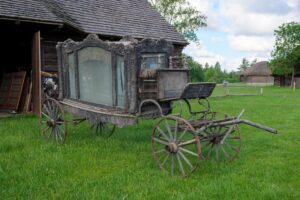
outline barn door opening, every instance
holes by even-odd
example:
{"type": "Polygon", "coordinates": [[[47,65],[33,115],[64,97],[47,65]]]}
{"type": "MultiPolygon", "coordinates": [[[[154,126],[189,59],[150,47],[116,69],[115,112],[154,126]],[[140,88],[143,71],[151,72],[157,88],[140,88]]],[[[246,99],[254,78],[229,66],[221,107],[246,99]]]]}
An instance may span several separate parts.
{"type": "Polygon", "coordinates": [[[32,93],[33,111],[35,114],[40,115],[41,111],[41,44],[40,31],[33,33],[32,48],[32,93]]]}

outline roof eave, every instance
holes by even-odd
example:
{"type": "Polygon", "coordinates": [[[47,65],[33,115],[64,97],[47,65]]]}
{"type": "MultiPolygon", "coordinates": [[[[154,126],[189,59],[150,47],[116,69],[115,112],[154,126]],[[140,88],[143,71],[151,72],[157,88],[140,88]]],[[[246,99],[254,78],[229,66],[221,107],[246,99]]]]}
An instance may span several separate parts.
{"type": "Polygon", "coordinates": [[[0,15],[0,20],[15,21],[25,22],[34,23],[42,24],[53,25],[64,25],[64,23],[62,22],[53,21],[43,20],[28,18],[13,17],[1,16],[0,15]]]}

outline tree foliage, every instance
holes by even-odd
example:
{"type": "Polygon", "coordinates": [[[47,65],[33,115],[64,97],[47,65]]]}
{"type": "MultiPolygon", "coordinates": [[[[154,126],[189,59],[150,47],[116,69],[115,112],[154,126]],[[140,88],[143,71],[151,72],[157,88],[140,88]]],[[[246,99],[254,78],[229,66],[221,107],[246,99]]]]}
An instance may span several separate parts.
{"type": "Polygon", "coordinates": [[[199,27],[206,26],[206,18],[202,13],[191,6],[187,0],[148,0],[164,18],[172,25],[173,25],[178,32],[182,33],[187,40],[195,42],[198,42],[199,40],[196,34],[196,32],[199,27]]]}
{"type": "Polygon", "coordinates": [[[271,66],[274,74],[281,75],[285,75],[292,74],[293,78],[297,71],[300,71],[300,23],[294,22],[289,22],[291,23],[286,23],[282,25],[276,30],[274,31],[275,37],[275,42],[274,49],[272,52],[271,66]]]}
{"type": "Polygon", "coordinates": [[[188,66],[190,71],[190,77],[192,82],[203,82],[204,80],[204,72],[202,66],[202,65],[195,61],[194,61],[192,57],[185,55],[184,55],[188,66]]]}
{"type": "Polygon", "coordinates": [[[250,67],[250,65],[249,61],[245,58],[243,58],[242,63],[239,67],[239,69],[238,67],[239,72],[243,72],[244,71],[248,68],[250,67]]]}
{"type": "Polygon", "coordinates": [[[238,73],[233,71],[229,72],[229,73],[224,70],[222,71],[220,63],[218,61],[214,66],[210,66],[207,62],[204,66],[199,63],[189,56],[185,55],[184,56],[187,62],[188,66],[190,70],[190,77],[192,82],[214,82],[221,83],[225,80],[232,83],[235,82],[239,82],[239,75],[238,73]]]}
{"type": "Polygon", "coordinates": [[[252,60],[250,66],[252,66],[256,64],[257,62],[257,58],[256,58],[252,60]]]}

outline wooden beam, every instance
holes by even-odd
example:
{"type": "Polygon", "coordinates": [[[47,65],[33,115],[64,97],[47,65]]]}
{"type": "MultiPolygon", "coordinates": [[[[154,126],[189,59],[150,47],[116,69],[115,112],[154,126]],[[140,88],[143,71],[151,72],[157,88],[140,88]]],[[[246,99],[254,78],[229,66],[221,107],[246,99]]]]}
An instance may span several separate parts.
{"type": "Polygon", "coordinates": [[[36,114],[40,116],[41,110],[41,44],[40,31],[33,33],[32,48],[32,92],[33,112],[36,114]]]}

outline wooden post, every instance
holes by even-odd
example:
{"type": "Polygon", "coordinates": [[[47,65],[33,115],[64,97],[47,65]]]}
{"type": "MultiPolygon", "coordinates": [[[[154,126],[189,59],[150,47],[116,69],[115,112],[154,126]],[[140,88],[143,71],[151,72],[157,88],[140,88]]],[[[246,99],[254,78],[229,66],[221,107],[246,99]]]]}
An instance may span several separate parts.
{"type": "Polygon", "coordinates": [[[227,96],[229,95],[228,86],[228,82],[227,81],[223,81],[224,91],[224,95],[227,96]]]}
{"type": "Polygon", "coordinates": [[[263,94],[263,88],[261,88],[260,93],[262,96],[263,94]]]}
{"type": "Polygon", "coordinates": [[[293,85],[293,90],[295,93],[296,87],[296,82],[294,80],[293,85]]]}
{"type": "Polygon", "coordinates": [[[33,111],[34,113],[40,116],[41,110],[41,46],[40,35],[40,31],[33,33],[32,48],[32,93],[33,111]]]}

